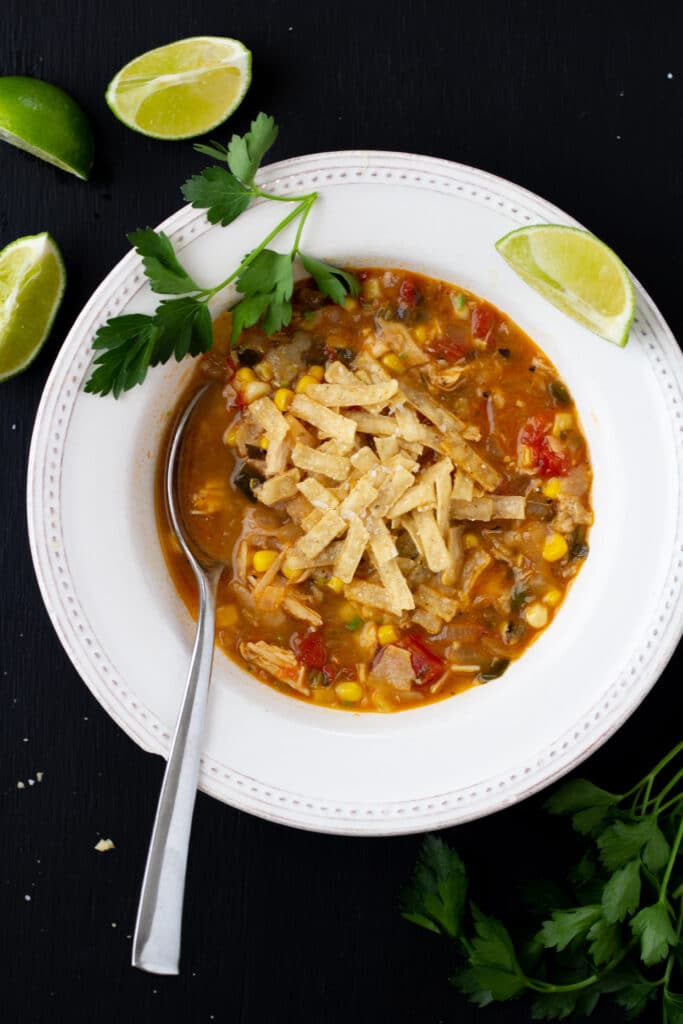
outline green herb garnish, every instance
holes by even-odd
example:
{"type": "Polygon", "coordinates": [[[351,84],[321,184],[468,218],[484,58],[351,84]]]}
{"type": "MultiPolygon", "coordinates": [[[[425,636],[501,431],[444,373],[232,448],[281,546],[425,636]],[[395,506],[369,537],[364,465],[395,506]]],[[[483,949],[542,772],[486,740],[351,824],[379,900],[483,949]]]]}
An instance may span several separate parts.
{"type": "Polygon", "coordinates": [[[683,868],[681,846],[683,839],[683,768],[674,770],[683,750],[681,742],[629,791],[615,795],[584,780],[573,780],[560,787],[545,805],[550,814],[568,815],[586,848],[580,860],[561,885],[542,881],[535,885],[537,909],[520,932],[510,932],[499,919],[485,915],[468,897],[467,871],[460,857],[439,838],[426,836],[411,885],[402,892],[401,907],[405,919],[455,941],[459,961],[452,982],[478,1006],[510,1000],[525,994],[532,996],[531,1018],[539,1020],[557,1020],[591,1013],[601,998],[611,997],[632,1019],[658,999],[664,1024],[683,1024],[683,996],[672,989],[683,986],[683,868]]]}
{"type": "Polygon", "coordinates": [[[161,301],[153,315],[132,314],[111,318],[98,330],[93,343],[96,354],[93,371],[85,386],[87,392],[115,397],[143,382],[150,366],[207,352],[214,343],[208,301],[233,281],[242,297],[233,309],[232,344],[244,329],[259,322],[269,336],[291,321],[294,280],[293,265],[297,255],[322,294],[341,305],[347,294],[358,295],[359,284],[353,275],[303,253],[299,247],[304,224],[318,196],[316,192],[298,196],[276,196],[262,190],[253,180],[261,162],[279,133],[273,118],[260,113],[244,136],[233,135],[227,148],[218,143],[196,145],[194,149],[221,162],[190,178],[182,187],[183,196],[193,207],[205,210],[209,222],[226,226],[246,210],[253,198],[295,205],[255,249],[246,255],[238,267],[216,286],[201,287],[178,261],[168,236],[149,228],[132,232],[128,237],[142,259],[144,269],[153,292],[177,297],[161,301]],[[291,251],[279,254],[268,246],[289,224],[299,220],[291,251]]]}
{"type": "Polygon", "coordinates": [[[351,632],[354,632],[364,625],[364,620],[360,616],[356,615],[351,621],[345,624],[345,629],[351,632]]]}

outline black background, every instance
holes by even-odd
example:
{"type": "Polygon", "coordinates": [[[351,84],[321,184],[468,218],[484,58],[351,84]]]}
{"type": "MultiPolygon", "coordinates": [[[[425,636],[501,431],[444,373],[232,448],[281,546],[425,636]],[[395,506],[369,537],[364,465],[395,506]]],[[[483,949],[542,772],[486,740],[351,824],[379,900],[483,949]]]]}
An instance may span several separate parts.
{"type": "MultiPolygon", "coordinates": [[[[536,191],[570,212],[616,249],[657,302],[676,334],[681,332],[680,200],[683,172],[675,151],[681,118],[683,7],[679,3],[381,2],[312,3],[151,0],[47,2],[4,0],[0,28],[0,73],[41,76],[71,91],[93,119],[97,148],[92,180],[86,184],[0,144],[0,246],[22,235],[49,229],[62,247],[70,282],[50,341],[31,370],[0,388],[2,502],[0,561],[0,1011],[7,1022],[92,1021],[358,1022],[527,1021],[523,1004],[479,1010],[466,1004],[447,983],[451,956],[444,942],[399,918],[396,896],[416,857],[420,837],[366,840],[319,836],[273,826],[199,795],[189,870],[182,976],[160,979],[129,968],[130,936],[163,762],[140,751],[107,717],[76,675],[51,628],[34,580],[25,527],[25,466],[39,395],[61,341],[92,290],[127,249],[126,230],[159,222],[180,205],[179,184],[203,162],[188,143],[160,143],[135,135],[114,119],[103,100],[105,85],[122,64],[148,48],[192,34],[233,35],[254,52],[254,82],[228,129],[242,131],[260,108],[274,114],[282,129],[272,159],[321,150],[362,147],[430,153],[487,169],[536,191]],[[101,855],[92,849],[100,834],[113,837],[117,850],[101,855]],[[42,770],[43,782],[27,785],[42,770]]],[[[504,913],[515,879],[560,869],[564,833],[544,818],[538,799],[447,834],[471,863],[481,903],[504,913]]],[[[681,737],[676,662],[630,721],[582,770],[604,784],[627,782],[681,737]]],[[[620,1012],[601,1005],[594,1020],[621,1020],[620,1012]]]]}

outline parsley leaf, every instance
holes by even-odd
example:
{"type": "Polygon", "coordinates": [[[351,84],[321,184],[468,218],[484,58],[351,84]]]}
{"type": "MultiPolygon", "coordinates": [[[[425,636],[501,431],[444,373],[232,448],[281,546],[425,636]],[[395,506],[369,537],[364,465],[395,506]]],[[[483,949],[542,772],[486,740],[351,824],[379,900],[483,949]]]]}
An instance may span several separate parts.
{"type": "Polygon", "coordinates": [[[663,998],[666,1011],[666,1019],[669,1024],[683,1024],[683,994],[672,992],[666,989],[663,998]]]}
{"type": "Polygon", "coordinates": [[[589,943],[589,952],[595,964],[599,966],[608,963],[616,958],[623,949],[621,930],[616,923],[609,923],[605,917],[600,917],[591,927],[588,931],[586,937],[589,943]]]}
{"type": "Polygon", "coordinates": [[[154,292],[169,294],[179,294],[200,290],[199,287],[179,262],[169,239],[163,232],[156,232],[150,227],[129,233],[127,237],[142,259],[144,270],[154,292]]]}
{"type": "Polygon", "coordinates": [[[602,907],[606,921],[611,923],[623,921],[626,916],[634,913],[640,903],[641,887],[640,864],[638,859],[632,859],[623,868],[616,870],[604,887],[602,898],[602,907]]]}
{"type": "Polygon", "coordinates": [[[593,923],[602,916],[601,908],[594,906],[586,906],[567,910],[556,910],[552,912],[550,920],[544,921],[538,937],[546,948],[555,948],[559,951],[563,950],[576,938],[586,933],[593,923]]]}
{"type": "Polygon", "coordinates": [[[94,369],[85,386],[86,392],[103,396],[112,393],[116,399],[124,391],[130,389],[144,380],[154,344],[155,328],[153,317],[141,314],[130,314],[110,319],[98,329],[92,346],[97,353],[94,361],[94,369]]]}
{"type": "Polygon", "coordinates": [[[300,258],[305,269],[314,279],[317,286],[322,293],[338,304],[342,304],[347,294],[354,296],[359,295],[360,285],[354,275],[300,252],[300,258]]]}
{"type": "Polygon", "coordinates": [[[467,888],[467,880],[464,865],[459,855],[438,837],[427,835],[424,840],[411,884],[403,890],[400,897],[402,916],[407,920],[429,930],[455,938],[460,935],[467,888]]]}
{"type": "Polygon", "coordinates": [[[610,808],[619,802],[619,796],[603,789],[584,779],[576,779],[564,784],[545,804],[546,809],[553,815],[571,814],[573,828],[583,834],[589,834],[602,822],[609,812],[610,808]]]}
{"type": "Polygon", "coordinates": [[[661,829],[655,822],[652,832],[651,837],[646,844],[643,850],[642,855],[643,862],[650,871],[656,872],[662,869],[666,864],[669,858],[671,848],[661,829]]]}
{"type": "Polygon", "coordinates": [[[208,307],[205,303],[189,297],[163,301],[158,308],[155,316],[156,336],[154,350],[150,361],[152,365],[164,363],[174,355],[177,361],[182,360],[187,354],[198,355],[209,350],[213,343],[212,322],[208,307]]]}
{"type": "Polygon", "coordinates": [[[630,923],[633,935],[640,939],[641,958],[646,966],[651,966],[665,958],[669,952],[669,948],[677,943],[677,937],[671,922],[669,911],[662,903],[658,902],[650,906],[643,908],[630,923]]]}
{"type": "Polygon", "coordinates": [[[472,912],[476,935],[471,941],[469,953],[469,966],[457,971],[454,978],[455,984],[479,1006],[484,1006],[493,1001],[512,999],[521,994],[526,989],[526,979],[517,959],[512,941],[506,928],[498,919],[484,915],[476,906],[472,904],[472,912]]]}
{"type": "Polygon", "coordinates": [[[250,129],[244,136],[234,135],[230,141],[227,151],[227,160],[230,170],[235,177],[245,185],[251,185],[255,175],[265,154],[275,142],[278,134],[278,129],[272,117],[260,113],[251,124],[250,129]]]}
{"type": "Polygon", "coordinates": [[[576,991],[537,993],[532,1002],[531,1015],[533,1020],[563,1020],[572,1015],[590,1015],[599,1000],[600,992],[596,985],[592,988],[576,991]]]}
{"type": "Polygon", "coordinates": [[[241,184],[236,177],[220,166],[211,166],[206,168],[199,174],[192,177],[185,182],[181,189],[183,196],[194,208],[205,209],[207,218],[210,223],[226,226],[236,219],[247,208],[252,197],[252,192],[241,184]]]}
{"type": "Polygon", "coordinates": [[[294,289],[292,254],[281,254],[269,249],[264,249],[254,257],[237,279],[237,289],[246,296],[233,310],[232,341],[236,341],[243,328],[253,325],[263,316],[263,330],[270,335],[291,321],[291,297],[294,289]]]}
{"type": "Polygon", "coordinates": [[[193,147],[196,151],[212,158],[220,160],[227,160],[227,148],[222,144],[212,139],[211,144],[196,143],[193,147]]]}
{"type": "Polygon", "coordinates": [[[647,818],[633,823],[618,821],[606,828],[597,839],[597,844],[600,850],[601,859],[605,867],[609,870],[614,870],[622,866],[639,854],[641,850],[653,837],[657,829],[655,818],[647,818]]]}

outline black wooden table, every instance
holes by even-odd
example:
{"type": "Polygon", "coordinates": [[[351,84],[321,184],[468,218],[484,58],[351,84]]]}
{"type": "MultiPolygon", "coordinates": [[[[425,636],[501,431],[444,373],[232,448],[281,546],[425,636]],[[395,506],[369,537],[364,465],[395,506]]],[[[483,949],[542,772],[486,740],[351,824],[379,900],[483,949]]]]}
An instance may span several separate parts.
{"type": "MultiPolygon", "coordinates": [[[[480,1012],[467,1004],[447,985],[451,953],[443,942],[401,921],[396,896],[416,857],[420,837],[362,840],[313,835],[270,825],[199,795],[190,863],[182,976],[171,980],[145,975],[129,968],[132,923],[162,768],[161,760],[143,753],[113,724],[80,681],[53,633],[33,576],[25,524],[25,470],[33,420],[43,385],[60,343],[92,290],[127,249],[126,230],[160,221],[180,205],[179,184],[202,163],[188,143],[162,144],[132,133],[112,117],[102,98],[109,78],[132,56],[173,39],[202,33],[237,36],[254,51],[254,84],[230,127],[241,131],[260,108],[275,114],[282,130],[272,157],[356,147],[413,151],[454,159],[506,176],[562,206],[615,248],[653,296],[676,333],[682,330],[679,236],[683,171],[675,152],[681,122],[683,9],[680,4],[572,3],[437,2],[247,3],[73,0],[4,0],[0,33],[0,73],[41,76],[70,90],[91,116],[97,140],[96,165],[87,185],[0,143],[0,246],[21,235],[50,230],[62,248],[68,271],[68,289],[50,341],[31,370],[0,388],[2,511],[0,518],[0,1014],[9,1022],[81,1021],[354,1022],[526,1021],[529,1013],[519,1004],[480,1012]],[[92,848],[101,834],[115,839],[116,851],[100,855],[92,848]]],[[[450,833],[494,904],[508,900],[508,880],[551,869],[558,838],[534,801],[450,833]]],[[[583,769],[605,784],[636,775],[680,737],[679,654],[639,711],[583,769]]],[[[594,1020],[620,1021],[620,1013],[600,1007],[594,1020]]]]}

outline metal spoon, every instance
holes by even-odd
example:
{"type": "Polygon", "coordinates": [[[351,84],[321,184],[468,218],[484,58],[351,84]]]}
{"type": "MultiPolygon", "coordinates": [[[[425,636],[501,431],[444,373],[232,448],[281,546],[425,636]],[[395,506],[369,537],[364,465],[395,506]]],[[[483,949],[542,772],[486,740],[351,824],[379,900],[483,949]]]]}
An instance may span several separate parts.
{"type": "Polygon", "coordinates": [[[192,413],[207,389],[208,384],[194,396],[175,428],[165,472],[165,490],[171,523],[184,553],[194,571],[199,591],[199,609],[195,641],[185,689],[162,785],[144,874],[133,943],[132,965],[148,972],[166,975],[178,974],[186,866],[198,777],[207,702],[213,658],[217,587],[224,565],[197,551],[187,534],[178,502],[175,471],[185,428],[192,413]]]}

